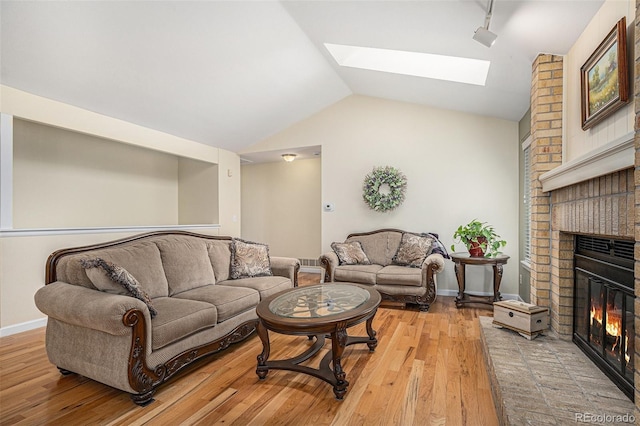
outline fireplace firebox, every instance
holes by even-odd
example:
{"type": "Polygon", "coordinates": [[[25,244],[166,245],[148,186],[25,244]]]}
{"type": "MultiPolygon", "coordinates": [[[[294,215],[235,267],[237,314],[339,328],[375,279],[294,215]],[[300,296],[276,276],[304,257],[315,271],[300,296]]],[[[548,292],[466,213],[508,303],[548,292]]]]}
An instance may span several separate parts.
{"type": "Polygon", "coordinates": [[[634,292],[634,242],[587,236],[577,235],[575,240],[574,269],[574,325],[573,340],[590,359],[632,400],[634,391],[634,292]]]}

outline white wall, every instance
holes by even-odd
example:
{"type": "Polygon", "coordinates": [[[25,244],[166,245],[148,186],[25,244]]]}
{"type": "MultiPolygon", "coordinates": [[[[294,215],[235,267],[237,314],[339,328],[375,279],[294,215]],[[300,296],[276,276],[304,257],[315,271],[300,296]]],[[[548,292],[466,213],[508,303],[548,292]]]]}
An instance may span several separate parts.
{"type": "Polygon", "coordinates": [[[149,226],[161,225],[165,228],[178,226],[179,158],[203,161],[216,166],[207,173],[207,179],[215,180],[218,186],[205,193],[213,198],[218,193],[219,204],[211,216],[219,218],[219,223],[198,227],[197,232],[218,235],[240,236],[240,160],[237,154],[132,124],[0,85],[2,128],[0,134],[0,197],[2,201],[0,227],[0,336],[30,328],[32,323],[41,325],[44,317],[36,308],[33,299],[34,294],[44,283],[44,268],[47,257],[56,249],[107,241],[147,231],[149,226]],[[107,196],[125,204],[124,208],[138,208],[129,191],[125,197],[118,197],[119,190],[128,190],[143,191],[141,198],[152,196],[152,207],[166,210],[162,212],[130,212],[124,216],[112,215],[107,225],[90,222],[93,214],[103,214],[93,210],[91,198],[107,196]],[[36,139],[36,144],[27,148],[17,145],[15,168],[13,155],[5,154],[13,151],[15,126],[19,138],[23,124],[31,129],[32,123],[25,124],[22,120],[41,123],[47,127],[47,139],[36,139]],[[64,186],[41,173],[53,166],[45,160],[77,154],[74,150],[81,150],[86,161],[72,161],[68,158],[58,158],[60,167],[53,168],[56,174],[64,177],[64,186]],[[60,226],[70,228],[91,226],[90,230],[34,231],[18,227],[60,226]],[[108,177],[111,183],[104,188],[101,195],[91,194],[87,197],[80,192],[90,192],[93,185],[108,177]],[[118,177],[106,168],[112,160],[129,164],[118,177]],[[46,145],[52,134],[56,140],[64,139],[60,150],[46,145]],[[62,213],[51,223],[47,215],[56,213],[74,205],[72,214],[62,213]],[[108,139],[109,148],[101,149],[102,139],[108,139]],[[97,226],[117,226],[117,229],[93,229],[97,226]],[[30,182],[32,172],[39,181],[30,182]],[[98,162],[91,156],[104,156],[98,162]],[[68,198],[74,191],[78,196],[68,198]]]}
{"type": "Polygon", "coordinates": [[[321,159],[306,159],[287,163],[283,162],[242,165],[242,237],[249,240],[267,243],[273,256],[282,256],[306,259],[316,259],[322,254],[321,231],[321,159]]]}
{"type": "MultiPolygon", "coordinates": [[[[632,73],[635,66],[633,52],[635,20],[635,2],[628,0],[607,0],[585,29],[585,30],[564,58],[563,64],[564,88],[563,131],[563,163],[571,161],[584,155],[597,148],[622,138],[632,138],[634,130],[634,112],[633,101],[623,107],[595,126],[585,131],[581,127],[581,92],[580,69],[620,19],[626,15],[628,47],[628,63],[632,73]]],[[[633,99],[633,89],[634,79],[631,75],[630,82],[630,99],[633,99]]]]}
{"type": "Polygon", "coordinates": [[[225,235],[235,237],[240,237],[241,233],[241,179],[240,158],[237,154],[220,149],[219,152],[218,175],[219,195],[219,215],[220,235],[225,235]]]}
{"type": "Polygon", "coordinates": [[[70,105],[18,90],[4,85],[0,85],[0,111],[6,114],[33,121],[125,143],[180,156],[213,163],[218,163],[218,148],[207,145],[134,124],[70,105]]]}
{"type": "Polygon", "coordinates": [[[36,228],[68,228],[108,226],[165,225],[178,223],[178,157],[126,144],[122,144],[88,135],[23,120],[14,119],[13,227],[17,229],[36,228]]]}
{"type": "Polygon", "coordinates": [[[179,225],[195,224],[218,223],[219,208],[218,189],[218,184],[219,174],[218,165],[185,158],[179,158],[178,184],[179,188],[178,193],[179,225]]]}
{"type": "MultiPolygon", "coordinates": [[[[429,231],[439,233],[447,248],[451,245],[453,232],[460,225],[476,218],[493,224],[500,235],[509,242],[504,252],[512,257],[511,264],[505,266],[502,293],[517,294],[518,224],[518,123],[486,117],[355,95],[346,98],[321,112],[254,146],[245,152],[269,151],[291,147],[322,145],[322,203],[335,203],[335,212],[322,212],[322,251],[328,251],[332,241],[342,241],[349,233],[390,227],[419,232],[429,231]],[[363,178],[375,166],[388,166],[399,168],[408,178],[406,201],[396,210],[386,213],[373,212],[362,200],[363,178]]],[[[491,292],[491,269],[481,267],[478,271],[468,271],[470,290],[491,292]]],[[[447,261],[445,273],[439,277],[439,289],[457,290],[452,263],[447,261]]],[[[457,250],[461,251],[465,248],[458,245],[457,250]]]]}

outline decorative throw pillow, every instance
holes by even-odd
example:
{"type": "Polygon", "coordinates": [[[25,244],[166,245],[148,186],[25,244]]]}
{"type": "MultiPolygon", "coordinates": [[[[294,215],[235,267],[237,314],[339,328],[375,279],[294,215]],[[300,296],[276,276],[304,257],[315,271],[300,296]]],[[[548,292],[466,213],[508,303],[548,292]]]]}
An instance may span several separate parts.
{"type": "Polygon", "coordinates": [[[126,269],[100,258],[93,259],[84,259],[80,261],[82,266],[86,271],[89,278],[96,288],[107,293],[127,295],[134,297],[144,302],[147,306],[153,319],[157,313],[148,295],[142,288],[139,283],[126,269]]]}
{"type": "Polygon", "coordinates": [[[443,243],[439,240],[439,237],[437,233],[423,233],[422,236],[428,236],[434,238],[434,241],[432,245],[432,250],[430,254],[437,253],[441,254],[445,259],[450,259],[450,257],[446,248],[443,243]]]}
{"type": "Polygon", "coordinates": [[[358,264],[363,264],[368,265],[370,262],[362,247],[362,244],[358,241],[351,241],[353,242],[342,243],[332,242],[331,247],[338,257],[341,265],[345,264],[349,265],[358,264]]]}
{"type": "Polygon", "coordinates": [[[269,276],[273,275],[271,269],[268,248],[268,244],[257,243],[249,241],[233,238],[230,246],[231,252],[230,278],[234,279],[263,276],[269,276]]]}
{"type": "Polygon", "coordinates": [[[425,236],[408,233],[404,233],[397,251],[392,260],[393,263],[397,265],[421,268],[424,261],[431,252],[433,248],[434,238],[430,236],[425,236]]]}

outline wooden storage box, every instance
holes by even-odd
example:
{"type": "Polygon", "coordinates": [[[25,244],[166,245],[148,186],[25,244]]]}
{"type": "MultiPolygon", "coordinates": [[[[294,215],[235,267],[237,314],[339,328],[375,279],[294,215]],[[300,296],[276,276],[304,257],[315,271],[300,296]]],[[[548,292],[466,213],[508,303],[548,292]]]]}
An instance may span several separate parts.
{"type": "Polygon", "coordinates": [[[494,303],[494,317],[493,324],[497,326],[504,327],[516,331],[528,339],[532,339],[544,331],[548,328],[548,309],[531,304],[514,300],[506,300],[494,303]]]}

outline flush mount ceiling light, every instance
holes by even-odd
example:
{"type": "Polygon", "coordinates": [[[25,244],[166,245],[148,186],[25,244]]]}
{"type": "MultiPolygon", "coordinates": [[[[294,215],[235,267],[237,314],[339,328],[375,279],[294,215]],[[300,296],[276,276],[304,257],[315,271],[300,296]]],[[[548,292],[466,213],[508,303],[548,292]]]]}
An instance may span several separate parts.
{"type": "Polygon", "coordinates": [[[443,80],[484,86],[490,65],[490,61],[441,55],[385,49],[362,47],[324,43],[325,46],[336,61],[341,66],[377,71],[443,80]]]}
{"type": "Polygon", "coordinates": [[[282,158],[283,158],[285,162],[290,162],[294,161],[297,156],[296,154],[288,153],[284,154],[282,154],[282,158]]]}
{"type": "Polygon", "coordinates": [[[497,38],[497,35],[489,30],[489,27],[492,15],[493,4],[494,0],[489,0],[486,13],[484,26],[478,27],[474,34],[473,39],[486,46],[487,47],[491,47],[495,42],[497,38]]]}

